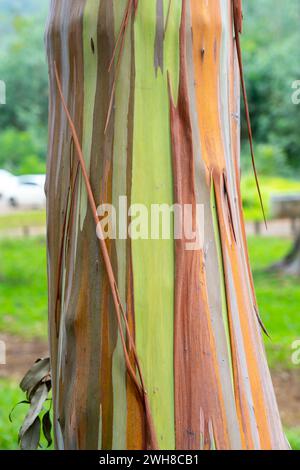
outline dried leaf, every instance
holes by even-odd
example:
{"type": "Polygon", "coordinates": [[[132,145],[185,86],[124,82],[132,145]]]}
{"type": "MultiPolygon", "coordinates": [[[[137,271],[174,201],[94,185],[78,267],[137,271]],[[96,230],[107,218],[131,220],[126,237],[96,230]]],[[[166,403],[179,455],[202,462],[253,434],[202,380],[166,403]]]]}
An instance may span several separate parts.
{"type": "Polygon", "coordinates": [[[20,438],[20,445],[22,450],[36,450],[38,447],[40,439],[40,436],[41,422],[39,417],[36,417],[32,424],[20,438]]]}
{"type": "MultiPolygon", "coordinates": [[[[17,405],[23,403],[29,404],[30,406],[29,410],[19,431],[18,440],[22,449],[37,449],[40,445],[41,418],[39,416],[42,411],[45,402],[52,399],[47,397],[51,387],[50,358],[46,358],[44,359],[38,359],[31,369],[26,373],[20,384],[20,388],[26,393],[27,400],[23,400],[16,405],[10,413],[9,418],[11,421],[11,415],[17,405]]],[[[49,447],[52,443],[51,432],[50,409],[43,415],[43,431],[49,447]]]]}
{"type": "Polygon", "coordinates": [[[22,441],[24,435],[33,424],[39,415],[42,410],[45,401],[46,401],[48,394],[48,389],[46,384],[42,383],[36,390],[31,400],[30,408],[25,418],[20,430],[19,435],[20,441],[22,441]]]}
{"type": "Polygon", "coordinates": [[[50,410],[48,410],[44,415],[42,421],[42,425],[43,433],[47,442],[47,447],[50,447],[52,443],[52,437],[51,435],[52,425],[50,417],[50,410]]]}
{"type": "Polygon", "coordinates": [[[20,384],[20,388],[29,396],[32,390],[46,377],[50,374],[50,358],[45,358],[37,361],[33,366],[26,374],[22,380],[20,384]]]}

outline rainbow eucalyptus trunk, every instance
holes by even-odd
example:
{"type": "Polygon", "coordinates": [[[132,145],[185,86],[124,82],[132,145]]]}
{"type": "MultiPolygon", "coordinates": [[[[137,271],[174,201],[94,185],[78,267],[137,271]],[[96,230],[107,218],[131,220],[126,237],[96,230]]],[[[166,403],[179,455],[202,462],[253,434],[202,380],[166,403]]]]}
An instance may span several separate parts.
{"type": "Polygon", "coordinates": [[[225,0],[52,0],[47,31],[47,48],[50,78],[49,148],[47,186],[49,299],[49,318],[56,446],[60,449],[278,449],[287,448],[265,355],[248,257],[240,194],[239,151],[239,75],[233,24],[233,11],[240,29],[240,2],[225,0]],[[89,185],[96,205],[108,203],[118,207],[119,196],[128,196],[128,205],[141,204],[150,210],[153,204],[191,204],[195,226],[195,204],[203,204],[204,211],[204,241],[202,249],[186,250],[186,239],[174,239],[173,232],[168,239],[115,238],[99,246],[88,191],[89,185]],[[85,168],[89,179],[89,184],[82,175],[85,168]],[[120,324],[121,303],[125,314],[120,324]],[[103,252],[110,255],[104,264],[103,252]],[[78,159],[82,150],[83,163],[78,159]]]}

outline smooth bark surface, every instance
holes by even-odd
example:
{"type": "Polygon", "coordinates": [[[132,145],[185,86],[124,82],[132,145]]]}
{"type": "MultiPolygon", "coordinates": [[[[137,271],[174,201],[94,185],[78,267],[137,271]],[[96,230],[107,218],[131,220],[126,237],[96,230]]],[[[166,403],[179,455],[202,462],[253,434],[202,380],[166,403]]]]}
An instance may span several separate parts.
{"type": "MultiPolygon", "coordinates": [[[[49,145],[47,180],[47,216],[49,295],[49,319],[56,445],[60,449],[140,449],[153,446],[147,436],[149,432],[147,413],[151,416],[158,447],[162,449],[287,449],[265,355],[258,317],[258,312],[248,257],[240,191],[239,152],[239,87],[238,66],[233,28],[233,11],[240,14],[240,2],[228,0],[52,0],[46,37],[50,79],[49,145]],[[149,411],[128,372],[111,291],[99,246],[76,148],[55,78],[56,67],[64,97],[79,139],[96,205],[107,202],[118,206],[118,196],[127,196],[128,204],[139,203],[150,209],[152,204],[204,204],[204,247],[197,251],[185,251],[184,240],[124,239],[109,240],[106,244],[131,333],[134,340],[149,401],[149,411]]],[[[133,352],[129,344],[130,359],[135,367],[133,352]]]]}

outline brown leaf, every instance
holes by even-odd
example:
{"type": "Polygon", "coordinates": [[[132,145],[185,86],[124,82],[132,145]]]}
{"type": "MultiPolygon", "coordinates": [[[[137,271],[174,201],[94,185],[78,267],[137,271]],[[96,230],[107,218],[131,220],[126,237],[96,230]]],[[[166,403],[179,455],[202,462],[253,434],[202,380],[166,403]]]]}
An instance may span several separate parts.
{"type": "Polygon", "coordinates": [[[36,417],[32,424],[20,438],[20,446],[22,450],[36,450],[38,447],[40,439],[40,436],[41,422],[39,417],[36,417]]]}
{"type": "Polygon", "coordinates": [[[22,441],[23,437],[28,430],[33,424],[39,415],[43,408],[44,403],[47,399],[48,393],[48,389],[46,384],[41,384],[36,390],[31,400],[30,408],[26,416],[19,432],[20,441],[22,441]]]}
{"type": "Polygon", "coordinates": [[[39,359],[33,366],[25,375],[20,384],[20,388],[29,396],[31,392],[38,384],[41,381],[50,374],[50,358],[39,359]]]}
{"type": "Polygon", "coordinates": [[[52,437],[51,435],[52,425],[50,417],[50,410],[48,410],[44,415],[42,421],[42,425],[43,433],[47,442],[47,447],[50,447],[52,443],[52,437]]]}

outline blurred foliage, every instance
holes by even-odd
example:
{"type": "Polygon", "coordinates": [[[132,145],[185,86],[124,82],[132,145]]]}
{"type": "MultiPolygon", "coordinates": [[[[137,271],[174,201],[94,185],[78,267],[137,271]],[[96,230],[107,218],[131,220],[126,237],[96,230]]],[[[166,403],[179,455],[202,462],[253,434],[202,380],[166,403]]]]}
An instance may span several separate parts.
{"type": "MultiPolygon", "coordinates": [[[[254,140],[256,144],[257,164],[260,174],[287,176],[294,175],[295,169],[300,171],[300,134],[299,129],[300,107],[293,104],[291,98],[293,92],[292,83],[300,77],[300,59],[299,36],[300,9],[298,0],[244,0],[244,29],[242,40],[244,64],[253,129],[254,140]]],[[[49,0],[26,0],[26,9],[22,0],[0,0],[0,29],[1,39],[0,62],[0,79],[7,82],[7,105],[1,108],[0,119],[0,166],[18,173],[39,173],[46,168],[39,163],[46,160],[47,126],[47,95],[48,89],[44,42],[44,30],[49,0]],[[16,132],[26,132],[28,147],[24,144],[18,152],[13,152],[9,146],[2,148],[8,137],[2,138],[1,134],[8,132],[10,137],[12,127],[16,132]]],[[[250,160],[245,121],[242,111],[242,167],[245,172],[250,171],[250,160]]],[[[17,138],[15,133],[17,147],[24,136],[17,138]]]]}
{"type": "Polygon", "coordinates": [[[14,419],[13,423],[10,423],[9,418],[9,413],[17,403],[23,399],[23,395],[16,382],[11,380],[4,379],[0,379],[0,400],[1,404],[0,411],[0,449],[8,450],[16,450],[19,448],[18,443],[18,430],[21,424],[26,408],[21,406],[17,407],[14,413],[14,419]]]}
{"type": "MultiPolygon", "coordinates": [[[[258,144],[256,161],[261,174],[274,174],[284,176],[292,173],[295,169],[300,170],[300,134],[299,130],[300,114],[300,105],[292,104],[292,95],[294,91],[292,87],[293,82],[300,79],[300,56],[299,39],[300,7],[299,0],[288,0],[284,2],[280,0],[244,0],[244,29],[242,37],[243,57],[254,140],[258,144]]],[[[249,151],[246,145],[247,135],[245,118],[242,110],[242,135],[244,142],[243,146],[242,159],[243,168],[249,169],[249,151]]]]}
{"type": "MultiPolygon", "coordinates": [[[[270,206],[270,199],[272,195],[283,193],[285,194],[290,193],[296,193],[300,192],[300,181],[287,179],[278,177],[262,176],[259,179],[266,217],[271,219],[270,206]]],[[[247,221],[253,221],[251,220],[259,221],[263,220],[263,216],[257,191],[255,180],[253,174],[247,174],[244,176],[242,175],[241,181],[242,203],[243,201],[244,216],[247,221]]]]}
{"type": "Polygon", "coordinates": [[[48,108],[47,101],[48,85],[43,37],[44,24],[44,19],[38,18],[16,17],[13,21],[15,31],[15,35],[7,48],[7,51],[1,59],[0,72],[1,79],[5,81],[6,85],[6,104],[4,110],[0,116],[0,128],[13,127],[20,130],[24,130],[47,125],[47,120],[48,108]]]}
{"type": "MultiPolygon", "coordinates": [[[[266,176],[279,175],[277,176],[289,177],[291,176],[292,170],[286,163],[286,158],[284,153],[282,149],[278,146],[271,143],[261,143],[259,144],[254,144],[255,157],[256,167],[259,175],[266,176]]],[[[241,153],[242,155],[242,167],[243,173],[252,174],[252,162],[250,157],[249,148],[248,142],[243,142],[241,153]]],[[[295,174],[295,169],[293,171],[295,174]]]]}
{"type": "Polygon", "coordinates": [[[0,62],[0,79],[6,82],[6,105],[1,107],[0,118],[0,167],[5,168],[15,173],[38,173],[45,172],[45,167],[47,135],[48,95],[48,81],[44,42],[44,31],[48,4],[48,0],[39,1],[35,0],[27,0],[25,9],[24,2],[16,0],[0,0],[0,27],[1,39],[0,62]]]}
{"type": "Polygon", "coordinates": [[[1,133],[0,134],[0,167],[5,168],[16,174],[22,174],[45,173],[45,160],[40,156],[44,154],[41,144],[34,138],[34,134],[31,132],[18,130],[15,128],[8,128],[1,133]]]}

